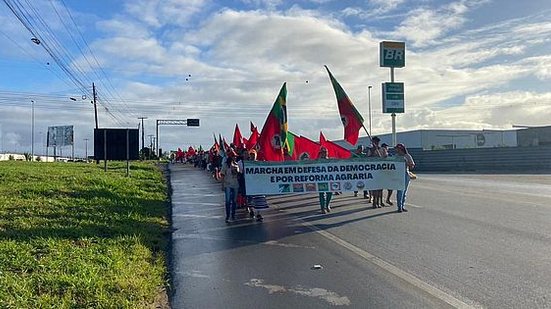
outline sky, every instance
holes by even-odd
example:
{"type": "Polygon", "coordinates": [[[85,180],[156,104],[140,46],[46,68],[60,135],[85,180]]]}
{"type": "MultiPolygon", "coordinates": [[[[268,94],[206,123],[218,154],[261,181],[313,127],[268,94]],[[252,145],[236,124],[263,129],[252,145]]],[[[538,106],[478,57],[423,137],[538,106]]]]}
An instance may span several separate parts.
{"type": "Polygon", "coordinates": [[[334,93],[324,65],[329,67],[369,126],[368,106],[371,101],[372,135],[391,132],[391,116],[382,113],[381,84],[390,80],[389,68],[379,67],[379,42],[384,41],[404,41],[406,46],[406,67],[395,69],[395,80],[405,84],[405,113],[396,115],[397,132],[422,129],[511,129],[513,125],[551,125],[551,0],[465,0],[447,1],[425,0],[298,0],[238,0],[226,1],[204,0],[24,0],[5,0],[0,3],[0,129],[2,152],[30,152],[34,106],[34,153],[44,153],[46,131],[49,126],[73,125],[75,132],[75,155],[83,157],[87,142],[89,155],[93,150],[94,109],[91,103],[93,82],[98,92],[98,119],[100,127],[138,128],[139,117],[145,117],[145,143],[149,144],[156,130],[156,120],[200,118],[200,127],[164,126],[159,127],[159,146],[166,150],[190,145],[208,147],[213,144],[213,133],[231,139],[236,123],[246,137],[249,133],[249,121],[261,128],[283,82],[287,83],[287,106],[289,130],[316,140],[321,130],[329,140],[343,139],[343,133],[334,93]],[[41,44],[31,42],[32,37],[40,38],[41,44]],[[17,12],[23,24],[10,8],[17,12]]]}

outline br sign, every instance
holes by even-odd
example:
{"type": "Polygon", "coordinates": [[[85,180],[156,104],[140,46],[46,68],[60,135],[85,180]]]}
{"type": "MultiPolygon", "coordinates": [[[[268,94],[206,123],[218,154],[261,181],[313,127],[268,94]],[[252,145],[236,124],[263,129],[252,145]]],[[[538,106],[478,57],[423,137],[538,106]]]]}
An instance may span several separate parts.
{"type": "Polygon", "coordinates": [[[382,41],[380,44],[380,67],[395,67],[400,68],[405,67],[405,42],[382,41]]]}

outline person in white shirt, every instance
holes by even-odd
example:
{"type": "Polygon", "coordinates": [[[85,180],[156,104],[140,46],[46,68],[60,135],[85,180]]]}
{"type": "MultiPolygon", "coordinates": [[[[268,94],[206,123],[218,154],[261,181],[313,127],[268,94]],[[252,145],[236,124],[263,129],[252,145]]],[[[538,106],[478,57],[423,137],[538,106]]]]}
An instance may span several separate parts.
{"type": "Polygon", "coordinates": [[[235,216],[237,201],[237,194],[239,186],[238,178],[239,168],[238,164],[235,161],[235,156],[229,156],[225,162],[222,167],[221,174],[223,178],[222,181],[224,189],[225,194],[226,222],[228,224],[231,214],[231,219],[235,221],[235,216]]]}
{"type": "Polygon", "coordinates": [[[397,190],[397,212],[407,212],[408,210],[404,208],[409,184],[410,180],[410,170],[414,168],[415,164],[411,155],[409,154],[407,149],[404,144],[399,143],[395,146],[396,152],[396,157],[403,157],[406,163],[405,184],[405,190],[397,190]]]}

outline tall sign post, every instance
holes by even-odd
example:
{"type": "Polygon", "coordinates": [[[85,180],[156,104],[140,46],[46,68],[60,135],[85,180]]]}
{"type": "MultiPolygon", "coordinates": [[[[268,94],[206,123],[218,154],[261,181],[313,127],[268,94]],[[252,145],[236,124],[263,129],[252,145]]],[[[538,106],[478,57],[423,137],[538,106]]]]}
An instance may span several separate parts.
{"type": "Polygon", "coordinates": [[[382,83],[382,93],[383,113],[391,113],[392,121],[392,142],[395,146],[397,142],[396,133],[396,113],[404,113],[404,83],[395,83],[394,76],[394,68],[400,68],[405,67],[405,42],[383,41],[380,44],[380,67],[389,67],[390,71],[391,83],[382,83]]]}
{"type": "Polygon", "coordinates": [[[157,119],[156,122],[156,150],[158,153],[159,160],[161,158],[162,154],[162,149],[159,149],[159,126],[164,125],[170,125],[174,126],[175,125],[182,126],[195,127],[199,127],[200,123],[200,119],[189,119],[189,118],[185,120],[177,120],[157,119]]]}

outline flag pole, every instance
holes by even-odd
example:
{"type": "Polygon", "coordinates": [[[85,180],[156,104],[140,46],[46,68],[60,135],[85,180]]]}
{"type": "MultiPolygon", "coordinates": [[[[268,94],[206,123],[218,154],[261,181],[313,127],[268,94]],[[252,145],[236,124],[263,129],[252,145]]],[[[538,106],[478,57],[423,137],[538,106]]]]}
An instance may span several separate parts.
{"type": "MultiPolygon", "coordinates": [[[[362,127],[365,131],[369,139],[371,144],[373,144],[373,141],[371,136],[368,131],[365,127],[363,123],[362,122],[362,127]]],[[[378,155],[380,156],[378,157],[382,157],[382,156],[380,152],[379,148],[376,149],[378,155]]]]}
{"type": "Polygon", "coordinates": [[[371,143],[372,143],[372,138],[370,134],[366,128],[365,127],[363,123],[362,122],[362,127],[365,131],[371,143]]]}

